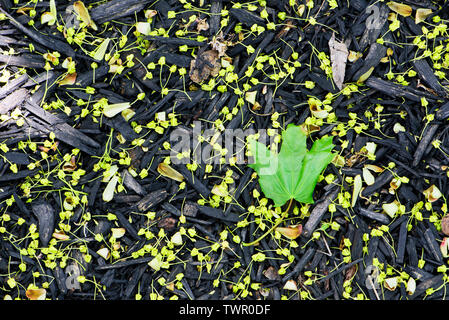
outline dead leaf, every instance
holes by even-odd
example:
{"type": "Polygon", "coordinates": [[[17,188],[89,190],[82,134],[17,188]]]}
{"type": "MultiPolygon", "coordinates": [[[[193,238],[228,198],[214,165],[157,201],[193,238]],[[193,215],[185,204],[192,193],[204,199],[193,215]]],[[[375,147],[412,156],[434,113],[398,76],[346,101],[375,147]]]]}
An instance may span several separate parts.
{"type": "Polygon", "coordinates": [[[308,125],[304,123],[305,124],[301,125],[302,130],[308,135],[312,134],[311,133],[320,131],[320,128],[322,127],[315,125],[308,125]]]}
{"type": "Polygon", "coordinates": [[[391,10],[405,17],[410,16],[412,12],[412,8],[409,6],[405,4],[399,3],[392,1],[390,2],[388,2],[387,5],[391,10]]]}
{"type": "Polygon", "coordinates": [[[148,9],[150,10],[146,10],[144,13],[146,18],[149,19],[155,16],[158,12],[156,10],[148,9]]]}
{"type": "Polygon", "coordinates": [[[218,53],[218,57],[226,56],[225,55],[225,51],[226,51],[229,44],[229,42],[224,40],[222,32],[216,36],[214,36],[212,41],[209,44],[211,45],[212,49],[217,51],[218,53]]]}
{"type": "Polygon", "coordinates": [[[74,156],[73,155],[70,161],[65,163],[62,168],[64,172],[65,171],[73,171],[75,170],[77,166],[76,165],[76,157],[74,156]]]}
{"type": "Polygon", "coordinates": [[[81,18],[84,23],[86,23],[86,25],[90,27],[94,30],[97,31],[98,29],[96,25],[92,19],[91,18],[89,13],[87,9],[82,1],[76,1],[73,5],[73,7],[75,11],[81,18]]]}
{"type": "Polygon", "coordinates": [[[345,275],[345,281],[348,281],[353,278],[355,274],[358,269],[358,265],[353,265],[353,266],[346,270],[345,275]]]}
{"type": "Polygon", "coordinates": [[[297,285],[295,281],[293,280],[288,280],[285,284],[283,288],[285,290],[294,291],[298,291],[297,285]]]}
{"type": "Polygon", "coordinates": [[[329,41],[330,54],[330,58],[332,63],[332,72],[334,81],[336,85],[340,90],[343,88],[343,84],[345,75],[346,63],[349,53],[346,44],[343,42],[337,42],[335,39],[335,34],[333,33],[331,38],[329,41]]]}
{"type": "Polygon", "coordinates": [[[47,153],[51,150],[55,152],[59,144],[59,141],[55,141],[50,148],[49,148],[42,146],[38,146],[38,149],[46,153],[47,153]]]}
{"type": "Polygon", "coordinates": [[[28,299],[33,300],[45,300],[46,296],[46,290],[42,288],[38,288],[40,289],[30,289],[26,290],[26,295],[28,299]]]}
{"type": "Polygon", "coordinates": [[[110,256],[110,252],[108,248],[106,247],[104,247],[100,249],[97,252],[97,254],[104,258],[106,261],[110,256]]]}
{"type": "Polygon", "coordinates": [[[357,84],[360,84],[367,80],[371,75],[374,70],[374,67],[373,66],[369,68],[365,73],[361,75],[357,81],[357,84]]]}
{"type": "Polygon", "coordinates": [[[168,165],[164,163],[160,163],[157,168],[158,173],[164,176],[176,181],[181,182],[184,180],[184,177],[177,171],[168,165]]]}
{"type": "Polygon", "coordinates": [[[385,284],[385,288],[391,291],[393,291],[397,288],[398,282],[398,281],[397,277],[386,278],[384,284],[385,284]]]}
{"type": "Polygon", "coordinates": [[[360,174],[354,178],[354,186],[353,190],[352,197],[351,207],[354,207],[358,198],[359,195],[362,188],[362,179],[360,174]]]}
{"type": "Polygon", "coordinates": [[[202,19],[196,19],[197,25],[197,31],[199,32],[203,31],[207,31],[209,29],[209,25],[206,18],[202,19]]]}
{"type": "Polygon", "coordinates": [[[362,173],[363,179],[367,185],[373,185],[375,182],[375,178],[368,169],[364,167],[362,170],[362,173]]]}
{"type": "Polygon", "coordinates": [[[348,57],[348,61],[352,63],[356,61],[363,56],[363,54],[359,52],[357,52],[350,50],[349,53],[348,57]]]}
{"type": "Polygon", "coordinates": [[[447,258],[448,256],[448,252],[449,238],[445,237],[444,237],[440,245],[440,250],[442,254],[443,258],[447,258]]]}
{"type": "Polygon", "coordinates": [[[441,191],[434,185],[423,191],[423,193],[428,201],[430,202],[434,202],[438,200],[442,195],[441,191]]]}
{"type": "Polygon", "coordinates": [[[59,232],[54,232],[52,236],[56,239],[61,240],[63,241],[71,239],[70,238],[70,237],[62,232],[63,231],[57,231],[59,232]]]}
{"type": "Polygon", "coordinates": [[[113,238],[118,239],[122,237],[126,233],[126,229],[124,228],[111,228],[112,236],[113,238]]]}
{"type": "Polygon", "coordinates": [[[385,169],[378,166],[370,164],[366,164],[365,166],[364,164],[364,167],[374,172],[378,173],[382,173],[384,170],[385,169]]]}
{"type": "Polygon", "coordinates": [[[407,283],[406,288],[408,294],[410,295],[414,294],[414,293],[416,289],[416,282],[414,278],[410,277],[407,283]]]}
{"type": "Polygon", "coordinates": [[[429,16],[432,14],[432,10],[431,9],[423,8],[419,8],[416,10],[415,23],[418,24],[422,22],[429,16]]]}
{"type": "Polygon", "coordinates": [[[267,269],[263,271],[263,275],[270,280],[280,280],[280,277],[277,270],[272,266],[271,266],[267,269]]]}
{"type": "Polygon", "coordinates": [[[162,228],[166,231],[169,231],[173,229],[176,225],[176,220],[170,217],[167,217],[162,219],[157,223],[158,228],[162,228]]]}
{"type": "Polygon", "coordinates": [[[284,236],[288,238],[293,240],[297,238],[301,235],[302,231],[302,225],[300,224],[295,226],[281,227],[277,227],[275,230],[280,233],[284,236]]]}
{"type": "Polygon", "coordinates": [[[218,62],[219,54],[217,50],[208,50],[201,53],[195,59],[191,61],[189,76],[192,81],[199,84],[211,76],[213,77],[217,76],[219,71],[222,65],[218,62]]]}
{"type": "Polygon", "coordinates": [[[18,9],[17,8],[16,13],[18,13],[22,14],[27,15],[27,11],[29,11],[33,9],[32,7],[23,7],[18,9]]]}
{"type": "Polygon", "coordinates": [[[445,215],[441,220],[441,225],[442,231],[444,234],[449,236],[449,215],[445,215]]]}
{"type": "Polygon", "coordinates": [[[60,86],[67,85],[71,85],[75,84],[77,76],[77,73],[75,72],[76,73],[68,74],[60,81],[59,81],[58,85],[60,86]]]}

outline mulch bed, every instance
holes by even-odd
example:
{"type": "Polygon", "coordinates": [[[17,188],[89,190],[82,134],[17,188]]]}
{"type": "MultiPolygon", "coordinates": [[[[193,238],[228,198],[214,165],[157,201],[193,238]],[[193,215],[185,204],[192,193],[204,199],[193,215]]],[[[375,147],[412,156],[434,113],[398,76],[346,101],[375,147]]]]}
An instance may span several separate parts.
{"type": "Polygon", "coordinates": [[[446,299],[449,222],[445,216],[449,191],[448,78],[449,60],[448,1],[412,1],[384,2],[360,0],[270,0],[253,2],[166,0],[46,1],[0,0],[0,280],[3,299],[115,300],[130,299],[261,300],[321,300],[358,299],[383,300],[446,299]],[[278,133],[290,123],[301,125],[309,132],[308,143],[327,135],[333,136],[335,158],[322,174],[315,189],[313,205],[295,202],[283,227],[301,225],[302,234],[292,241],[274,230],[255,245],[245,246],[269,230],[286,206],[275,210],[272,200],[265,198],[255,175],[241,149],[242,161],[234,161],[239,149],[223,151],[225,132],[271,129],[278,133]],[[193,141],[197,132],[204,135],[187,152],[173,155],[177,137],[193,141]],[[197,158],[197,151],[209,148],[210,157],[197,158]]]}

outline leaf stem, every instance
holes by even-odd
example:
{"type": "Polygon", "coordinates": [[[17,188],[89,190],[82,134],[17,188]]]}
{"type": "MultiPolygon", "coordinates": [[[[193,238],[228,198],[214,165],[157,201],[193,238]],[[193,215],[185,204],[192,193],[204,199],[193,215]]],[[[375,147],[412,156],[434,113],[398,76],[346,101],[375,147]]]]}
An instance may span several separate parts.
{"type": "MultiPolygon", "coordinates": [[[[278,220],[267,232],[257,239],[249,243],[243,243],[243,246],[250,246],[254,245],[259,242],[269,234],[278,226],[284,221],[284,218],[282,218],[278,220]]],[[[287,213],[288,213],[293,202],[293,199],[294,198],[290,199],[286,212],[287,213]]]]}

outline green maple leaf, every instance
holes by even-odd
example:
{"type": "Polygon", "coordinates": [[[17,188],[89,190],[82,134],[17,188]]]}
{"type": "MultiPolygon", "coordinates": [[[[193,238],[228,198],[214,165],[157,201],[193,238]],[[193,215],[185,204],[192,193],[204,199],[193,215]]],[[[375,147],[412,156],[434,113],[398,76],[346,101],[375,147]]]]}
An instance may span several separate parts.
{"type": "Polygon", "coordinates": [[[313,192],[317,183],[320,174],[332,160],[334,156],[331,152],[334,146],[332,143],[332,137],[324,137],[315,141],[311,149],[307,151],[306,141],[307,135],[300,126],[290,124],[282,134],[282,144],[280,152],[277,154],[270,150],[263,144],[254,140],[250,140],[250,149],[254,158],[254,163],[248,165],[258,173],[260,186],[265,196],[272,199],[276,207],[282,206],[289,200],[293,199],[303,203],[313,203],[313,192]]]}

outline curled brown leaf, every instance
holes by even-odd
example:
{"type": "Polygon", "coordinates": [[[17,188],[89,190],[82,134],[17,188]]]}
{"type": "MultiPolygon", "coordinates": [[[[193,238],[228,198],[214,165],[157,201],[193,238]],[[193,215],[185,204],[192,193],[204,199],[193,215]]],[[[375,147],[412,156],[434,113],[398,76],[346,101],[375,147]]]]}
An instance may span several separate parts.
{"type": "Polygon", "coordinates": [[[208,50],[199,54],[195,59],[191,61],[189,76],[192,81],[199,84],[211,76],[217,76],[221,66],[218,60],[219,55],[217,50],[208,50]]]}

